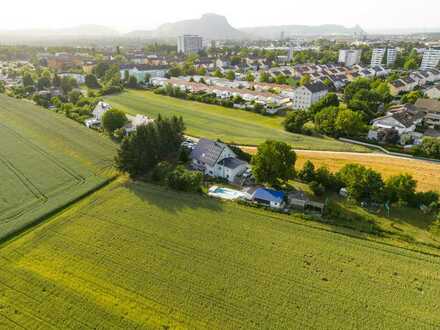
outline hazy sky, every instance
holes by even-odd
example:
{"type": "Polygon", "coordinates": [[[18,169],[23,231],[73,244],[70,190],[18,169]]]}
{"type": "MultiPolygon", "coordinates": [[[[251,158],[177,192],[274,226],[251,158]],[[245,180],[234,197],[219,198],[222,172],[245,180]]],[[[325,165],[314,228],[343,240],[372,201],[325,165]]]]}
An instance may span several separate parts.
{"type": "Polygon", "coordinates": [[[68,27],[83,24],[96,24],[110,26],[122,31],[141,28],[152,29],[163,23],[198,17],[204,13],[214,13],[225,15],[234,27],[241,27],[263,25],[298,24],[315,25],[331,23],[352,26],[359,23],[364,29],[387,28],[421,28],[440,27],[440,0],[300,0],[279,0],[271,1],[249,0],[119,0],[2,0],[0,29],[47,28],[68,27]]]}

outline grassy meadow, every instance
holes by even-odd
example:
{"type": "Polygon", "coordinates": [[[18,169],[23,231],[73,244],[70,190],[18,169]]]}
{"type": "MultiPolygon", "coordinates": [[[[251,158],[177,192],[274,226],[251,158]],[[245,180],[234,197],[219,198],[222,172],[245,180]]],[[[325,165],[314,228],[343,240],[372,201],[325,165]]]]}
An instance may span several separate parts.
{"type": "Polygon", "coordinates": [[[0,240],[25,227],[46,214],[100,185],[113,174],[112,165],[116,147],[111,141],[69,119],[33,105],[29,102],[15,99],[0,95],[0,234],[0,240]]]}
{"type": "Polygon", "coordinates": [[[155,94],[151,92],[131,90],[120,94],[105,98],[114,107],[133,115],[140,114],[156,117],[160,114],[165,116],[170,115],[182,116],[187,127],[187,134],[194,136],[215,139],[220,139],[226,142],[232,142],[245,145],[257,145],[268,139],[273,139],[283,141],[299,149],[369,152],[366,148],[345,143],[329,138],[319,138],[285,132],[282,126],[283,118],[278,116],[264,116],[245,111],[178,99],[155,94]]]}
{"type": "Polygon", "coordinates": [[[204,197],[172,192],[160,187],[118,180],[66,210],[56,217],[2,246],[0,250],[0,324],[7,328],[121,328],[128,329],[151,328],[202,328],[217,329],[258,328],[283,328],[430,329],[440,327],[440,316],[437,312],[440,289],[438,274],[439,258],[375,242],[351,237],[334,232],[335,228],[302,221],[292,216],[274,214],[229,203],[223,203],[204,197]]]}

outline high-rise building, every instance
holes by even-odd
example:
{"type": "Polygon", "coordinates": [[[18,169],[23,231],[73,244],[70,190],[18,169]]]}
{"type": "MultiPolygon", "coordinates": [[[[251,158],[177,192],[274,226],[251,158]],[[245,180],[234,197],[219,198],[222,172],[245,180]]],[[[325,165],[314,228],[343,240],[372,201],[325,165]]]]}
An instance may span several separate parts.
{"type": "Polygon", "coordinates": [[[371,65],[372,66],[378,66],[382,65],[384,57],[386,50],[385,48],[374,48],[372,52],[371,65]]]}
{"type": "Polygon", "coordinates": [[[338,62],[347,66],[348,67],[350,67],[360,63],[361,59],[362,51],[361,49],[343,49],[339,51],[339,58],[338,62]]]}
{"type": "Polygon", "coordinates": [[[432,48],[428,49],[424,52],[421,67],[422,70],[431,69],[433,69],[437,67],[440,61],[440,48],[432,48]]]}
{"type": "Polygon", "coordinates": [[[199,36],[195,35],[182,35],[177,38],[177,45],[178,53],[182,53],[186,55],[193,53],[197,53],[203,49],[203,38],[199,36]]]}
{"type": "Polygon", "coordinates": [[[394,65],[396,61],[397,57],[397,49],[395,48],[388,48],[387,51],[387,62],[386,60],[387,67],[390,67],[394,65]]]}

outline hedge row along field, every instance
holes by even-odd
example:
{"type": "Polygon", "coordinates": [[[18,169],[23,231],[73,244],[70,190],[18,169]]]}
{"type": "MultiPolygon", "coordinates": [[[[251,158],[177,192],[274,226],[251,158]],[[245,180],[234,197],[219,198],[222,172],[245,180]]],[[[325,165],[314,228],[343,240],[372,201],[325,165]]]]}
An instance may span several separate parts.
{"type": "Polygon", "coordinates": [[[18,100],[4,96],[0,96],[0,240],[25,227],[46,214],[100,185],[112,175],[111,167],[116,148],[112,142],[96,133],[81,126],[73,121],[27,102],[18,100]]]}
{"type": "Polygon", "coordinates": [[[141,114],[156,117],[160,114],[164,116],[176,115],[182,116],[187,128],[187,134],[195,136],[209,138],[214,140],[220,139],[226,142],[232,142],[245,145],[257,145],[268,139],[272,139],[286,142],[299,149],[370,152],[366,148],[341,142],[331,138],[319,138],[285,132],[282,126],[283,117],[275,117],[265,116],[245,111],[178,99],[155,94],[151,92],[131,90],[117,95],[106,97],[107,101],[115,107],[132,115],[141,114]]]}
{"type": "Polygon", "coordinates": [[[0,251],[0,323],[6,327],[117,328],[205,328],[209,329],[266,328],[304,328],[427,329],[439,327],[438,298],[440,294],[439,259],[378,243],[357,239],[314,227],[291,216],[284,216],[193,195],[188,195],[145,184],[135,184],[120,179],[85,199],[50,221],[4,246],[0,251]]]}

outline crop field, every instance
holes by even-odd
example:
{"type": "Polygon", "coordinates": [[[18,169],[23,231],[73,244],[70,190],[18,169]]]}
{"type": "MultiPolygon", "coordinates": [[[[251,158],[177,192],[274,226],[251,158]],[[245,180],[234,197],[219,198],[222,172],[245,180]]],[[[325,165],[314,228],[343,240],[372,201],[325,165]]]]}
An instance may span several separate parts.
{"type": "Polygon", "coordinates": [[[114,157],[115,147],[109,140],[62,116],[26,102],[0,95],[0,231],[0,240],[18,230],[30,224],[42,216],[100,185],[111,175],[112,158],[114,157]]]}
{"type": "Polygon", "coordinates": [[[132,90],[121,94],[107,97],[107,101],[115,107],[132,115],[143,114],[152,117],[159,115],[175,115],[182,116],[187,127],[187,134],[194,136],[215,139],[220,139],[226,142],[232,142],[245,145],[257,145],[268,139],[273,139],[283,141],[292,145],[296,148],[301,149],[369,152],[366,148],[345,143],[329,138],[319,138],[285,132],[282,126],[283,117],[275,117],[265,116],[245,111],[178,99],[160,95],[145,91],[136,91],[132,90]]]}
{"type": "Polygon", "coordinates": [[[376,170],[380,172],[384,178],[401,173],[407,173],[412,175],[418,182],[418,190],[422,191],[433,190],[440,192],[440,163],[434,163],[418,160],[398,158],[375,153],[367,154],[330,153],[321,152],[297,151],[298,158],[296,167],[301,169],[305,161],[310,160],[317,166],[325,165],[332,171],[336,171],[349,163],[357,163],[376,170]]]}
{"type": "Polygon", "coordinates": [[[223,203],[204,197],[173,192],[157,186],[127,182],[121,178],[66,210],[56,217],[0,247],[0,328],[122,328],[126,329],[153,328],[195,328],[218,329],[281,328],[432,329],[440,327],[440,316],[438,309],[440,260],[435,257],[379,243],[335,233],[333,228],[302,221],[292,216],[280,215],[229,203],[223,203]]]}

